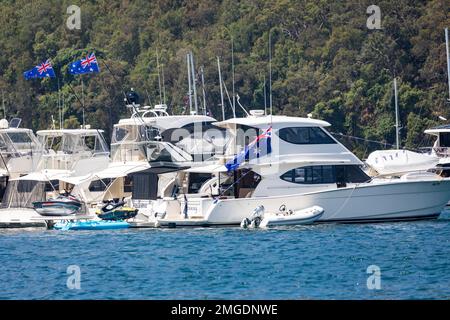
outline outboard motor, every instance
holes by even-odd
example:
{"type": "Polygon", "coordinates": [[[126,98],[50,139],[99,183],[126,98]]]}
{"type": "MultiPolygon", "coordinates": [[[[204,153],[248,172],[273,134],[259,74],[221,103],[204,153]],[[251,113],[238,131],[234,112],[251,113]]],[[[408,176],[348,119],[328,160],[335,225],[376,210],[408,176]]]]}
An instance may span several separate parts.
{"type": "Polygon", "coordinates": [[[240,226],[243,228],[258,228],[264,216],[264,212],[265,210],[264,206],[260,205],[254,209],[251,215],[251,218],[244,218],[240,226]]]}
{"type": "Polygon", "coordinates": [[[248,218],[244,218],[241,223],[240,226],[242,228],[247,229],[250,224],[251,224],[251,220],[248,218]]]}

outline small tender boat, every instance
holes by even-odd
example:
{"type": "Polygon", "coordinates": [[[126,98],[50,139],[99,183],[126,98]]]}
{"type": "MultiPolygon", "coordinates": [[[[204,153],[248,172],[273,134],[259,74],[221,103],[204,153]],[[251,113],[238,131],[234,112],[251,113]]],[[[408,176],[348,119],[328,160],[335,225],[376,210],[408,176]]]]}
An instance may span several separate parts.
{"type": "Polygon", "coordinates": [[[36,212],[37,212],[42,216],[61,216],[72,215],[78,213],[81,209],[82,203],[76,198],[70,195],[61,195],[54,199],[50,199],[46,201],[33,202],[33,206],[36,212]]]}
{"type": "Polygon", "coordinates": [[[324,212],[324,209],[318,206],[313,206],[305,209],[299,210],[286,210],[285,206],[281,207],[278,213],[270,214],[265,214],[264,209],[262,205],[255,208],[250,218],[245,218],[241,223],[241,228],[266,228],[278,226],[295,225],[299,225],[312,224],[322,216],[324,212]]]}
{"type": "Polygon", "coordinates": [[[278,226],[295,225],[300,225],[311,224],[318,220],[324,213],[324,209],[318,206],[312,206],[312,207],[301,210],[292,211],[292,210],[279,214],[273,215],[266,215],[262,220],[259,226],[261,228],[265,228],[278,226]]]}
{"type": "Polygon", "coordinates": [[[135,208],[125,207],[125,201],[110,201],[97,212],[98,217],[104,220],[116,221],[120,220],[124,220],[134,218],[137,214],[139,210],[135,208]]]}
{"type": "Polygon", "coordinates": [[[59,222],[54,225],[54,229],[59,230],[107,230],[124,229],[129,227],[128,223],[124,221],[100,221],[90,220],[92,221],[87,221],[65,222],[59,222]]]}

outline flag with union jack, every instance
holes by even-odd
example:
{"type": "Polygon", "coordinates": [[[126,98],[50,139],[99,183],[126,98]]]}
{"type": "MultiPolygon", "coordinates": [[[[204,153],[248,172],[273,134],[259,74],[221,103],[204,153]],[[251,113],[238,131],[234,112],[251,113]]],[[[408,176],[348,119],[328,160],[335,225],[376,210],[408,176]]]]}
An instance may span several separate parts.
{"type": "Polygon", "coordinates": [[[41,63],[40,65],[36,66],[32,69],[24,72],[24,76],[26,80],[32,79],[35,78],[39,78],[54,77],[56,76],[52,67],[51,63],[49,59],[45,60],[47,61],[41,63]]]}
{"type": "Polygon", "coordinates": [[[69,69],[69,73],[75,75],[79,74],[92,73],[96,73],[100,72],[99,66],[94,53],[90,54],[87,54],[86,57],[80,60],[74,62],[70,64],[69,69]]]}
{"type": "Polygon", "coordinates": [[[254,139],[250,144],[245,146],[244,150],[242,151],[233,158],[226,163],[225,166],[228,172],[238,169],[241,164],[245,161],[249,161],[253,159],[259,158],[272,152],[271,142],[272,128],[271,126],[261,134],[254,139]]]}

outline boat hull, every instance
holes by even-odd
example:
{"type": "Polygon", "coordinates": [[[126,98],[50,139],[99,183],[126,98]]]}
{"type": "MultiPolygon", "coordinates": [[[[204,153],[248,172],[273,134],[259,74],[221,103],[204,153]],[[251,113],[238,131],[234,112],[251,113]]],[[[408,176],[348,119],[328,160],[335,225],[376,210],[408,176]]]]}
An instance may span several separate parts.
{"type": "Polygon", "coordinates": [[[6,209],[0,209],[0,228],[47,228],[47,224],[45,221],[35,219],[39,217],[34,209],[24,208],[12,208],[6,209]]]}
{"type": "MultiPolygon", "coordinates": [[[[369,183],[351,187],[293,195],[253,198],[229,199],[216,200],[212,199],[188,199],[188,215],[193,214],[197,216],[203,215],[207,225],[239,225],[244,218],[249,216],[256,207],[262,205],[269,212],[277,212],[282,205],[293,211],[317,205],[324,209],[324,213],[316,222],[339,222],[350,223],[375,222],[429,219],[438,217],[450,198],[450,179],[431,181],[404,181],[384,183],[369,183]]],[[[177,221],[177,225],[182,225],[182,221],[177,221]]]]}

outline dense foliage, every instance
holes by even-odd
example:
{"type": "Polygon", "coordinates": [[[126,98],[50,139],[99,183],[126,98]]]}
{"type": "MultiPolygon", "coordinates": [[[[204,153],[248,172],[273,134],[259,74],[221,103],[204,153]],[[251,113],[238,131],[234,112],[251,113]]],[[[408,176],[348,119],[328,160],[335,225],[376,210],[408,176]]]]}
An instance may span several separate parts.
{"type": "MultiPolygon", "coordinates": [[[[230,95],[232,90],[231,39],[234,45],[235,87],[241,103],[248,109],[264,107],[264,79],[268,80],[268,37],[271,29],[272,46],[273,110],[279,114],[305,116],[309,113],[333,123],[332,131],[389,143],[395,141],[393,90],[392,79],[398,76],[402,146],[415,147],[425,144],[423,130],[437,123],[439,114],[450,119],[450,106],[447,102],[447,83],[444,27],[450,27],[449,0],[422,1],[418,0],[378,1],[374,3],[381,8],[381,30],[369,30],[366,25],[368,7],[373,2],[362,0],[329,1],[321,0],[248,0],[244,1],[222,0],[155,0],[116,1],[0,0],[0,90],[4,93],[7,117],[22,116],[25,125],[37,129],[50,127],[52,115],[58,119],[58,82],[54,79],[25,81],[22,73],[47,58],[51,58],[59,79],[64,105],[65,127],[77,127],[81,123],[82,115],[81,105],[69,88],[68,83],[81,96],[81,78],[68,75],[67,64],[94,50],[102,68],[101,74],[83,75],[87,123],[108,130],[127,111],[123,103],[122,88],[135,88],[151,105],[160,101],[156,56],[158,51],[164,82],[166,100],[173,114],[186,112],[187,75],[186,52],[194,52],[196,67],[204,66],[207,108],[216,118],[221,118],[220,97],[216,56],[221,58],[223,77],[230,95]],[[66,7],[76,3],[81,9],[81,30],[68,30],[66,7]],[[101,61],[106,62],[112,72],[108,71],[101,61]]],[[[361,156],[380,146],[353,141],[350,146],[361,156]]],[[[232,113],[228,103],[226,111],[229,117],[232,113]]],[[[203,101],[199,84],[199,101],[203,101]]]]}

